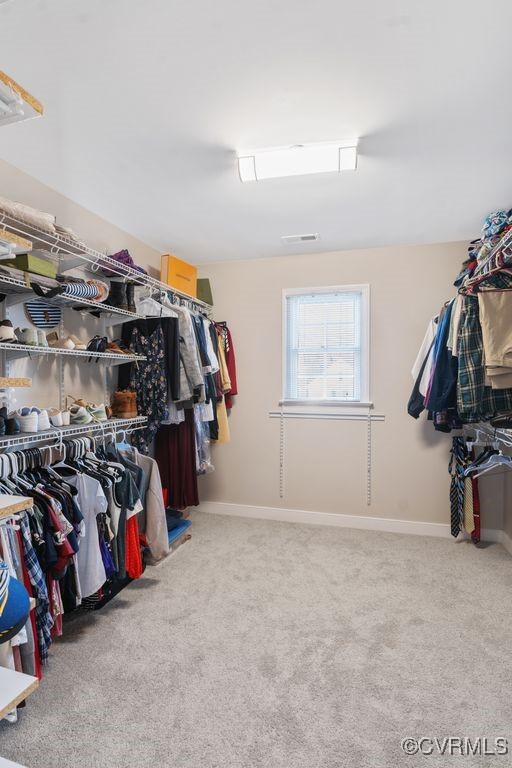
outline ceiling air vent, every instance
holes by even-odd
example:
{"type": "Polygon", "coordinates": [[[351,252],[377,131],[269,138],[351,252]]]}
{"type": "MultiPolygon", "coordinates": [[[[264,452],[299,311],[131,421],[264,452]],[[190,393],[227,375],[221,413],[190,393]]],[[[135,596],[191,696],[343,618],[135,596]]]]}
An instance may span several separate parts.
{"type": "Polygon", "coordinates": [[[290,235],[281,237],[282,244],[288,244],[307,243],[317,241],[319,240],[319,233],[311,233],[313,234],[290,235]]]}

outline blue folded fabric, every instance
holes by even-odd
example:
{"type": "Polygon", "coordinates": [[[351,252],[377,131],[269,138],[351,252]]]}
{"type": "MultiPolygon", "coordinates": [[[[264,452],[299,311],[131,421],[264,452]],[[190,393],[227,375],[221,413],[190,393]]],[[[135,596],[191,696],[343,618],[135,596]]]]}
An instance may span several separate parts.
{"type": "Polygon", "coordinates": [[[4,561],[0,560],[0,644],[7,642],[15,636],[22,628],[25,624],[28,618],[30,610],[30,601],[28,593],[23,584],[11,576],[7,565],[4,561]]]}

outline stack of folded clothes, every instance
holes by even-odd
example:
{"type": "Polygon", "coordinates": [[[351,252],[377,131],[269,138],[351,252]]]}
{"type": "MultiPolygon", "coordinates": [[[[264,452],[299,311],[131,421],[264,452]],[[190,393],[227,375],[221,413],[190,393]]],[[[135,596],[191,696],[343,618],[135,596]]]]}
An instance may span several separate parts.
{"type": "Polygon", "coordinates": [[[183,512],[167,507],[165,511],[166,511],[167,527],[168,532],[172,531],[182,523],[183,519],[183,512]]]}

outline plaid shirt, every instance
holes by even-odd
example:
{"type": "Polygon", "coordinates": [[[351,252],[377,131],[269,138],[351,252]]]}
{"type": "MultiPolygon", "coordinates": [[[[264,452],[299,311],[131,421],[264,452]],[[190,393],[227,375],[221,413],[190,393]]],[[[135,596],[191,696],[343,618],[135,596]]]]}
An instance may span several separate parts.
{"type": "Polygon", "coordinates": [[[29,522],[24,514],[20,520],[20,528],[22,536],[23,551],[25,563],[34,592],[34,596],[36,600],[35,615],[40,660],[42,664],[46,664],[48,660],[48,651],[52,641],[51,632],[54,622],[50,612],[50,606],[47,588],[44,576],[32,544],[29,522]]]}
{"type": "MultiPolygon", "coordinates": [[[[458,341],[458,364],[457,405],[458,415],[464,423],[487,421],[498,413],[512,410],[512,389],[495,390],[485,385],[485,368],[483,343],[481,327],[479,319],[478,298],[474,296],[464,296],[462,305],[461,320],[458,341]]],[[[512,276],[505,273],[499,273],[488,279],[488,287],[506,289],[512,287],[512,276]]]]}

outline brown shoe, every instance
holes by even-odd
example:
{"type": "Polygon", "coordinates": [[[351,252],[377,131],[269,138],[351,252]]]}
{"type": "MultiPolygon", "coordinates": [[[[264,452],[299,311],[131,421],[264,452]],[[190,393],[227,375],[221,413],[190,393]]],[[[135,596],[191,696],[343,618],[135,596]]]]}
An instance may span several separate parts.
{"type": "Polygon", "coordinates": [[[112,415],[116,418],[134,418],[138,415],[137,411],[136,394],[134,391],[128,390],[118,390],[114,392],[111,403],[112,415]]]}

